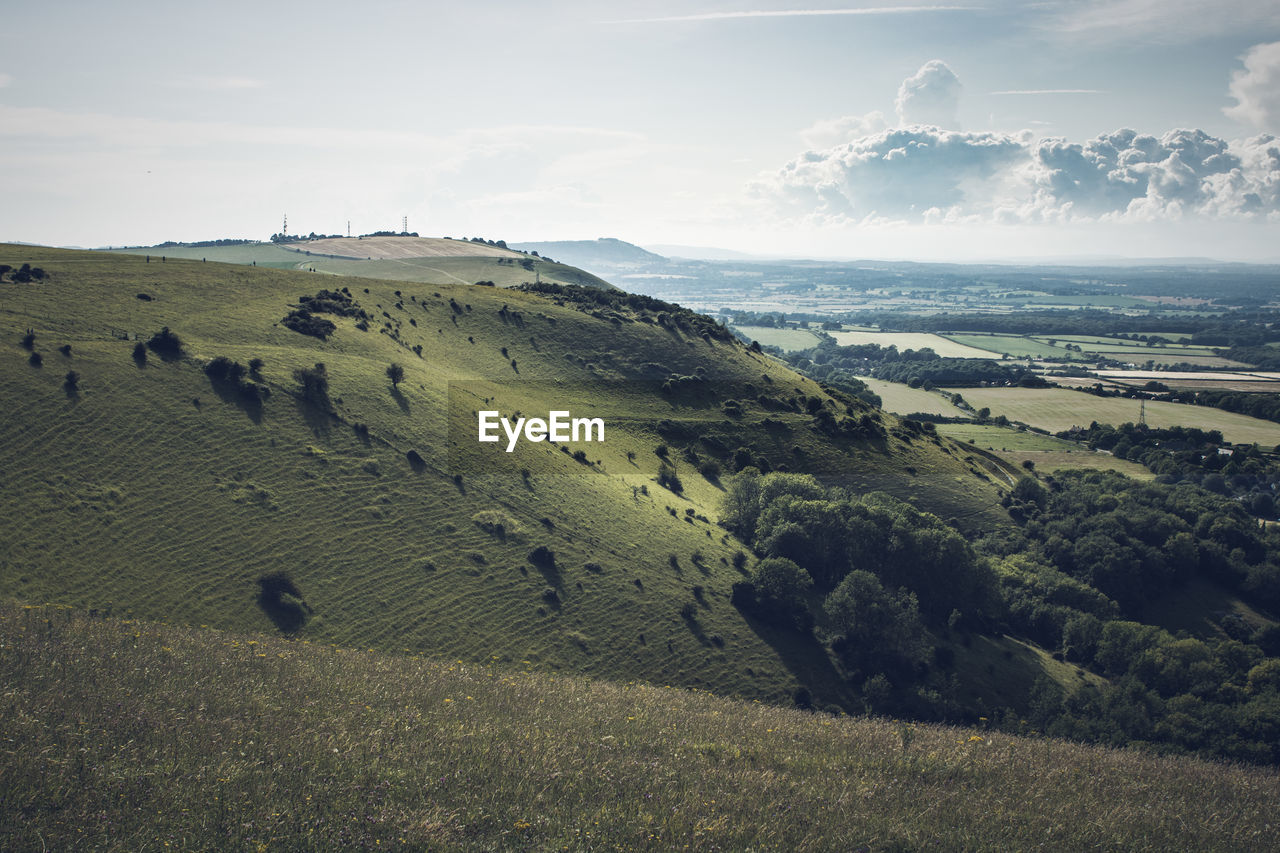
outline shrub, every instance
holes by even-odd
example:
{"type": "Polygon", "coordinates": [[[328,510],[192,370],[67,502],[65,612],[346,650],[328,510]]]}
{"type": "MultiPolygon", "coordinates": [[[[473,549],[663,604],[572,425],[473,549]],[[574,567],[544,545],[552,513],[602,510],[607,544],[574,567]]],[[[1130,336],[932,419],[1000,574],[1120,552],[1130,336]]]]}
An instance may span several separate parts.
{"type": "Polygon", "coordinates": [[[80,377],[76,371],[72,370],[67,372],[64,379],[64,386],[69,390],[77,390],[80,377]]]}
{"type": "Polygon", "coordinates": [[[168,359],[176,359],[182,355],[182,342],[178,336],[165,325],[161,331],[153,335],[147,342],[147,347],[162,357],[168,359]]]}
{"type": "Polygon", "coordinates": [[[145,365],[147,360],[147,347],[140,341],[135,344],[132,352],[132,356],[135,362],[140,366],[145,365]]]}
{"type": "Polygon", "coordinates": [[[313,611],[306,602],[299,588],[286,572],[281,571],[262,576],[257,580],[261,590],[258,599],[259,605],[280,631],[287,633],[294,633],[301,629],[313,611]]]}
{"type": "Polygon", "coordinates": [[[396,387],[404,378],[404,367],[398,363],[392,362],[386,369],[386,375],[396,387]]]}
{"type": "Polygon", "coordinates": [[[33,367],[41,367],[42,365],[43,359],[41,354],[37,352],[32,352],[29,358],[29,364],[33,367]]]}
{"type": "Polygon", "coordinates": [[[669,489],[674,493],[681,494],[683,490],[683,485],[674,468],[674,467],[664,462],[660,467],[657,477],[658,484],[669,489]]]}
{"type": "Polygon", "coordinates": [[[248,365],[249,376],[256,381],[262,381],[262,370],[264,366],[264,361],[260,358],[256,357],[249,360],[248,365]]]}
{"type": "Polygon", "coordinates": [[[548,568],[554,567],[555,563],[555,553],[544,545],[540,545],[531,551],[528,556],[529,562],[537,566],[548,568]]]}
{"type": "Polygon", "coordinates": [[[21,339],[21,345],[24,349],[33,350],[34,342],[36,336],[33,330],[29,329],[27,331],[21,339]]]}
{"type": "Polygon", "coordinates": [[[59,347],[59,352],[65,357],[70,357],[72,348],[70,344],[65,344],[59,347]]]}
{"type": "Polygon", "coordinates": [[[289,313],[282,321],[283,325],[293,331],[325,340],[336,331],[336,325],[327,319],[313,315],[305,309],[299,308],[289,313]]]}

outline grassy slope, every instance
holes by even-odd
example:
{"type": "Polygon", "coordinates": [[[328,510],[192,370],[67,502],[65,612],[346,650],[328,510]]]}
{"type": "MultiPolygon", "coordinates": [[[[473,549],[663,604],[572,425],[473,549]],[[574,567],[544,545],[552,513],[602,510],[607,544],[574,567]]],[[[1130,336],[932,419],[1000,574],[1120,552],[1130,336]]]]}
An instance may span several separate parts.
{"type": "Polygon", "coordinates": [[[357,331],[347,319],[327,343],[275,325],[297,299],[329,281],[310,274],[196,262],[146,263],[141,257],[4,246],[0,262],[42,265],[53,277],[39,286],[4,285],[0,359],[0,510],[8,521],[0,565],[0,595],[255,632],[273,627],[256,602],[259,576],[288,569],[315,613],[303,633],[318,641],[514,662],[616,678],[641,678],[784,702],[803,683],[823,702],[853,702],[814,645],[750,626],[728,602],[738,544],[685,510],[714,520],[720,490],[681,462],[686,495],[676,496],[656,486],[656,419],[688,420],[699,434],[720,434],[730,448],[747,442],[759,453],[854,488],[885,490],[978,528],[999,522],[994,486],[948,442],[906,437],[838,445],[811,430],[805,416],[748,409],[744,424],[729,422],[706,394],[677,405],[641,382],[613,384],[603,397],[588,382],[635,378],[646,361],[686,375],[698,368],[784,396],[818,389],[765,356],[642,322],[611,322],[530,294],[473,287],[345,279],[364,307],[401,336],[357,331]],[[477,458],[470,412],[485,396],[529,414],[562,407],[623,413],[584,466],[543,443],[477,458]],[[272,396],[258,413],[218,395],[199,366],[216,355],[263,359],[272,396]],[[166,324],[187,341],[187,359],[136,366],[120,330],[145,336],[166,324]],[[296,399],[292,370],[325,361],[338,417],[324,415],[296,399]],[[506,513],[520,532],[502,541],[472,522],[481,510],[506,513]],[[45,366],[32,368],[17,339],[30,326],[45,366]],[[534,567],[525,557],[540,544],[557,553],[555,569],[534,567]],[[394,390],[383,373],[393,359],[405,365],[406,380],[394,390]],[[423,454],[427,470],[413,471],[404,456],[412,448],[423,454]],[[82,375],[78,394],[61,387],[68,368],[82,375]],[[783,431],[761,428],[765,415],[787,422],[783,431]],[[366,441],[350,427],[359,421],[371,429],[366,441]],[[406,347],[423,345],[421,360],[406,347]]]}
{"type": "Polygon", "coordinates": [[[8,743],[0,771],[0,845],[7,849],[537,849],[1002,850],[1274,850],[1280,778],[1273,772],[961,729],[816,715],[678,690],[523,673],[501,665],[473,665],[331,649],[275,638],[252,639],[205,630],[84,618],[57,611],[0,607],[0,721],[8,743]]]}

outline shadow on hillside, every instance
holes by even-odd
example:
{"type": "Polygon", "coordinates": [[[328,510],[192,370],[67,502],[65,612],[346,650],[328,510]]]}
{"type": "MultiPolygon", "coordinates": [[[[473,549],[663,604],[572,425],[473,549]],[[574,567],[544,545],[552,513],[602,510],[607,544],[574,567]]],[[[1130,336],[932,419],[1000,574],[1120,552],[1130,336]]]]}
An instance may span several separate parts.
{"type": "Polygon", "coordinates": [[[390,387],[390,394],[404,414],[410,414],[410,405],[408,401],[394,384],[390,387]]]}
{"type": "Polygon", "coordinates": [[[246,385],[211,378],[210,383],[216,395],[225,403],[232,403],[238,408],[255,424],[261,424],[263,415],[263,406],[262,401],[257,392],[257,386],[252,384],[246,385]],[[251,393],[246,388],[253,389],[251,393]]]}
{"type": "Polygon", "coordinates": [[[295,634],[302,629],[313,611],[303,598],[301,592],[285,572],[278,572],[259,578],[258,582],[261,590],[257,598],[258,605],[273,623],[279,631],[285,634],[295,634]]]}
{"type": "Polygon", "coordinates": [[[295,406],[306,424],[315,436],[323,437],[328,435],[337,416],[333,411],[302,398],[295,397],[295,406]]]}
{"type": "Polygon", "coordinates": [[[777,653],[781,662],[803,687],[808,689],[818,700],[839,705],[848,712],[854,707],[844,682],[825,649],[812,633],[800,633],[794,630],[773,625],[751,614],[743,613],[744,619],[752,630],[777,653]]]}

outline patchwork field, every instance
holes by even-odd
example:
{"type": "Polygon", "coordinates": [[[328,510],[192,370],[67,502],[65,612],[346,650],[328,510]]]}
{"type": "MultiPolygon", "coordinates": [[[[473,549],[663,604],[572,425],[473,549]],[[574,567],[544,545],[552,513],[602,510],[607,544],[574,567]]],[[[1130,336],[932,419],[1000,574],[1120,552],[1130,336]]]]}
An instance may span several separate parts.
{"type": "MultiPolygon", "coordinates": [[[[989,407],[993,415],[1002,414],[1011,419],[1054,432],[1067,430],[1074,426],[1086,427],[1093,421],[1115,425],[1139,421],[1139,401],[1119,398],[1104,398],[1081,392],[1058,388],[1044,389],[1002,388],[963,388],[957,389],[974,408],[989,407]]],[[[1255,443],[1272,447],[1280,442],[1280,424],[1274,423],[1211,408],[1158,401],[1146,401],[1146,421],[1154,427],[1182,426],[1221,430],[1225,439],[1234,443],[1255,443]]]]}
{"type": "Polygon", "coordinates": [[[819,336],[810,331],[791,328],[781,329],[765,326],[735,326],[734,328],[751,339],[757,341],[763,346],[775,346],[787,352],[805,350],[816,346],[820,341],[819,336]]]}
{"type": "MultiPolygon", "coordinates": [[[[977,333],[949,333],[945,337],[959,345],[979,349],[996,355],[1007,354],[1016,358],[1035,358],[1058,359],[1066,361],[1079,358],[1079,355],[1059,346],[1051,346],[1047,343],[1027,336],[977,333]]],[[[989,354],[985,357],[994,357],[989,354]]]]}
{"type": "Polygon", "coordinates": [[[876,332],[853,331],[839,331],[830,333],[841,346],[868,344],[875,344],[883,347],[896,346],[899,351],[933,348],[939,356],[961,358],[999,358],[998,354],[986,349],[953,340],[949,337],[927,333],[876,332]]]}
{"type": "Polygon", "coordinates": [[[902,383],[890,382],[867,377],[858,377],[875,393],[881,397],[883,409],[895,414],[904,415],[915,413],[932,414],[950,417],[969,417],[970,413],[957,407],[939,393],[910,388],[902,383]]]}

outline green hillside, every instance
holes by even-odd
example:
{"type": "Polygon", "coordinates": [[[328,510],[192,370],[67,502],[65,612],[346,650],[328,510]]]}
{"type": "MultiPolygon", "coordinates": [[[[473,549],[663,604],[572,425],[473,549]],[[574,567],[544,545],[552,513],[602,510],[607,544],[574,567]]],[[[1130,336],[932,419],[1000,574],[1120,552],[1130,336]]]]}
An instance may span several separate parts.
{"type": "MultiPolygon", "coordinates": [[[[314,641],[711,689],[720,693],[786,702],[803,686],[818,703],[861,708],[816,641],[748,621],[730,602],[732,587],[756,562],[717,522],[722,487],[740,447],[755,465],[806,472],[861,492],[881,489],[977,531],[1006,521],[990,476],[968,452],[852,401],[834,401],[816,386],[690,314],[637,296],[610,303],[484,287],[345,278],[181,259],[3,246],[0,262],[45,269],[44,281],[3,286],[0,375],[0,509],[7,520],[0,560],[0,596],[28,603],[58,602],[123,617],[164,618],[251,633],[291,629],[314,641]],[[573,448],[524,443],[510,454],[475,441],[475,411],[482,407],[542,415],[555,408],[605,417],[607,441],[573,448]],[[344,286],[365,317],[315,314],[337,326],[328,340],[292,331],[282,321],[322,288],[344,286]],[[204,368],[216,357],[263,364],[250,397],[234,382],[212,380],[204,368]],[[180,358],[134,357],[135,347],[166,326],[183,342],[180,358]],[[294,371],[325,364],[329,400],[306,399],[294,371]],[[862,435],[819,429],[807,405],[869,424],[862,435]],[[680,495],[658,484],[661,444],[684,487],[680,495]],[[394,386],[385,372],[392,361],[403,365],[404,380],[394,386]],[[270,576],[282,571],[292,587],[271,586],[270,576]]],[[[1011,682],[1026,687],[1044,662],[1016,655],[1026,671],[1011,682]]]]}
{"type": "Polygon", "coordinates": [[[0,605],[0,723],[12,748],[0,764],[0,845],[8,850],[123,849],[244,850],[267,849],[509,849],[944,850],[1087,849],[1244,851],[1273,849],[1280,781],[1273,770],[1224,765],[975,730],[813,714],[674,689],[527,673],[506,664],[468,664],[320,647],[293,641],[0,605]]]}

